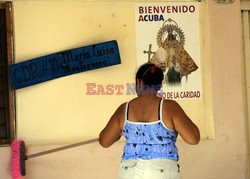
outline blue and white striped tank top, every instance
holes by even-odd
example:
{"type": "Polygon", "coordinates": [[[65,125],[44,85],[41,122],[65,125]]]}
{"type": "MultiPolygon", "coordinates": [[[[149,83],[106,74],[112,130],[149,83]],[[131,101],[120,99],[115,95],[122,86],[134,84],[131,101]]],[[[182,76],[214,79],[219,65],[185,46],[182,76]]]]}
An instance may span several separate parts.
{"type": "Polygon", "coordinates": [[[123,150],[122,160],[137,159],[143,159],[164,158],[174,160],[178,160],[179,158],[178,154],[178,150],[175,144],[178,134],[175,130],[171,130],[167,128],[163,122],[162,117],[162,110],[163,100],[161,100],[159,106],[158,112],[159,120],[152,122],[133,122],[128,120],[129,102],[126,104],[125,119],[123,130],[123,134],[126,139],[126,143],[123,150]]]}

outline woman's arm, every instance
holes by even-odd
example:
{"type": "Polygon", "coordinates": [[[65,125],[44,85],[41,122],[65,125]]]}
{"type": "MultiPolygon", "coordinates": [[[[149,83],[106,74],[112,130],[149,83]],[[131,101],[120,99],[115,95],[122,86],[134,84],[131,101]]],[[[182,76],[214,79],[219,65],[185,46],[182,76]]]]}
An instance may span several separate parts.
{"type": "Polygon", "coordinates": [[[121,105],[120,105],[113,115],[110,119],[106,126],[101,132],[99,135],[99,142],[101,146],[106,148],[111,146],[112,144],[120,139],[122,131],[120,123],[120,121],[124,115],[125,107],[126,103],[125,103],[121,105]]]}
{"type": "Polygon", "coordinates": [[[178,103],[174,101],[172,101],[173,106],[172,111],[173,113],[172,117],[175,129],[180,135],[183,139],[183,140],[189,144],[190,144],[194,145],[199,143],[200,139],[200,133],[198,128],[190,119],[185,113],[184,111],[178,103]]]}

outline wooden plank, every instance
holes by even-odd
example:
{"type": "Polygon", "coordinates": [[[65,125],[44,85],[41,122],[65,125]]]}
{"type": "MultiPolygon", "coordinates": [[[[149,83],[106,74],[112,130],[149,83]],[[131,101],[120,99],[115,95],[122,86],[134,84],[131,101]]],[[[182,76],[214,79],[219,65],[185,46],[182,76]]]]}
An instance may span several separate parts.
{"type": "Polygon", "coordinates": [[[16,64],[11,65],[9,70],[11,81],[11,85],[13,89],[18,89],[26,87],[33,85],[50,80],[73,74],[105,67],[116,65],[121,63],[117,41],[109,41],[107,42],[101,43],[78,48],[56,53],[41,57],[26,61],[16,64]]]}
{"type": "MultiPolygon", "coordinates": [[[[14,47],[13,42],[13,27],[12,6],[12,2],[7,2],[6,5],[6,23],[7,41],[7,58],[8,58],[7,62],[7,66],[10,67],[10,65],[12,65],[14,61],[13,55],[14,51],[13,52],[14,47]]],[[[7,72],[8,76],[8,95],[9,99],[8,103],[9,119],[9,120],[10,140],[2,141],[5,143],[9,143],[10,145],[10,141],[14,140],[16,138],[15,125],[15,95],[13,90],[11,90],[10,76],[7,72]]]]}

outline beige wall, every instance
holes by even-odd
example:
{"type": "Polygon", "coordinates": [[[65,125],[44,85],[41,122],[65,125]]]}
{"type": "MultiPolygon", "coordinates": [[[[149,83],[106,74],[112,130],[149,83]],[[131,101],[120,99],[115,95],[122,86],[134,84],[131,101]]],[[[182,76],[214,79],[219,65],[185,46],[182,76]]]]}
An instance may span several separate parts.
{"type": "MultiPolygon", "coordinates": [[[[46,1],[42,2],[38,0],[24,1],[14,1],[15,54],[16,56],[15,61],[16,63],[44,55],[76,47],[98,43],[115,39],[118,43],[121,57],[121,64],[116,66],[72,75],[18,90],[16,90],[16,100],[17,136],[25,141],[28,145],[39,144],[52,144],[69,143],[90,138],[94,138],[98,136],[100,130],[106,125],[107,121],[120,104],[135,97],[131,95],[126,95],[126,83],[134,83],[134,79],[136,68],[136,45],[135,22],[134,18],[135,10],[135,6],[133,2],[124,2],[114,3],[110,1],[105,2],[97,1],[93,2],[72,0],[65,2],[52,2],[46,1]],[[110,84],[119,85],[124,85],[123,95],[86,95],[87,90],[86,83],[95,83],[99,85],[106,85],[110,84]],[[98,115],[95,114],[98,109],[98,115]]],[[[180,100],[179,102],[188,114],[201,129],[201,137],[205,139],[214,137],[211,98],[211,61],[210,61],[208,43],[209,38],[208,33],[204,32],[208,24],[206,20],[207,16],[205,12],[206,4],[204,3],[193,2],[201,12],[199,24],[201,33],[195,35],[200,36],[201,50],[201,66],[199,65],[202,75],[202,99],[194,100],[180,100]]]]}
{"type": "MultiPolygon", "coordinates": [[[[246,157],[246,152],[243,109],[242,85],[242,79],[243,71],[241,59],[241,31],[239,2],[237,1],[232,5],[215,5],[212,1],[208,1],[209,26],[210,36],[208,40],[210,42],[212,83],[212,100],[215,131],[215,138],[211,140],[202,140],[198,146],[191,146],[186,144],[182,141],[178,141],[178,145],[180,152],[180,162],[183,175],[183,179],[245,179],[246,157]]],[[[27,171],[27,179],[83,179],[99,178],[115,179],[117,174],[118,165],[122,151],[123,143],[118,143],[108,149],[103,149],[96,143],[90,145],[68,150],[27,161],[26,165],[27,171]]],[[[7,146],[0,148],[0,178],[6,179],[10,179],[10,169],[9,165],[10,157],[10,150],[7,146]]],[[[32,153],[38,151],[42,151],[49,148],[53,148],[55,146],[29,146],[27,153],[32,153]]]]}

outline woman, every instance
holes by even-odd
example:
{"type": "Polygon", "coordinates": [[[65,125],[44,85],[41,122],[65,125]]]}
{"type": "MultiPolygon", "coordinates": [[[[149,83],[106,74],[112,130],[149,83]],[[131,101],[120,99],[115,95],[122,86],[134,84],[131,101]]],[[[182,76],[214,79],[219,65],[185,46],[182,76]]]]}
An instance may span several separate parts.
{"type": "Polygon", "coordinates": [[[136,75],[137,97],[129,102],[121,104],[115,112],[104,129],[101,132],[99,138],[99,143],[104,147],[109,147],[115,142],[119,140],[122,134],[126,137],[126,142],[120,166],[119,179],[177,179],[181,178],[178,162],[179,157],[177,148],[175,144],[178,133],[187,144],[198,144],[200,137],[199,131],[197,127],[189,118],[178,104],[178,103],[172,100],[164,100],[156,96],[157,91],[160,89],[163,78],[163,74],[160,68],[159,68],[153,64],[144,64],[139,69],[136,75]]]}

